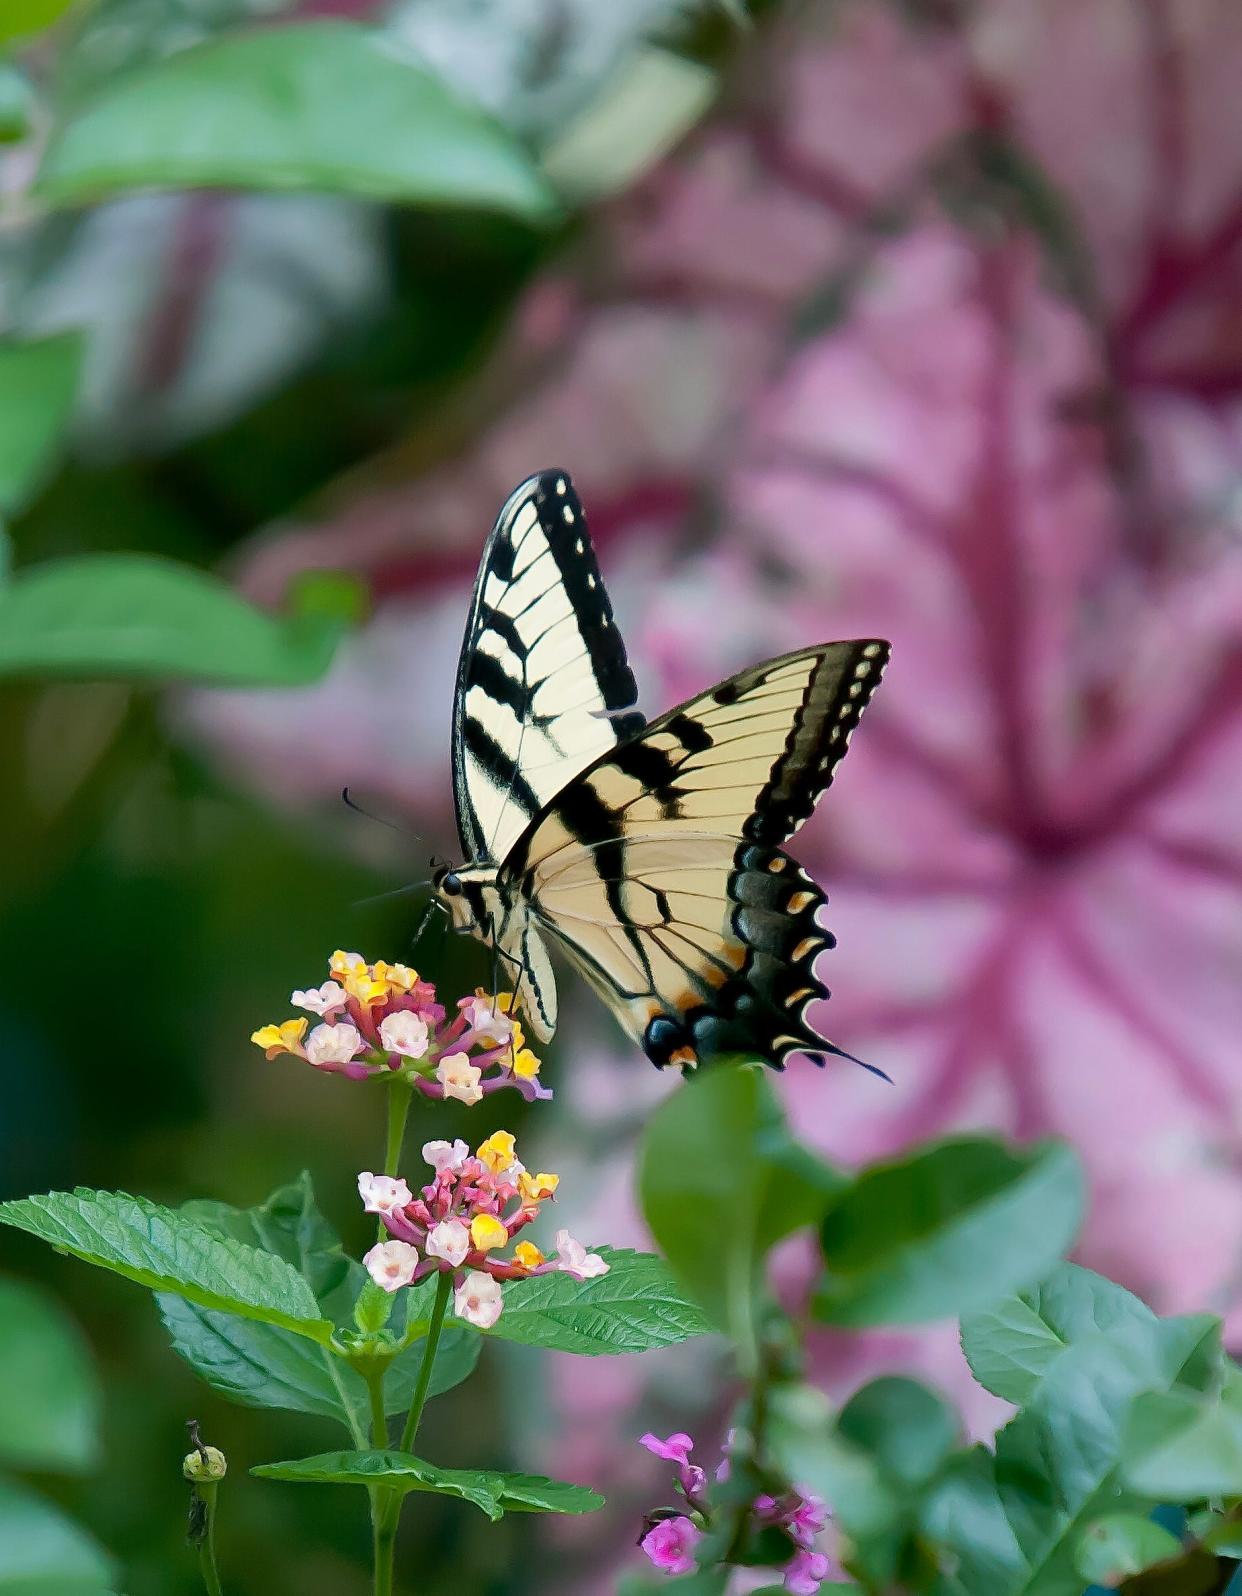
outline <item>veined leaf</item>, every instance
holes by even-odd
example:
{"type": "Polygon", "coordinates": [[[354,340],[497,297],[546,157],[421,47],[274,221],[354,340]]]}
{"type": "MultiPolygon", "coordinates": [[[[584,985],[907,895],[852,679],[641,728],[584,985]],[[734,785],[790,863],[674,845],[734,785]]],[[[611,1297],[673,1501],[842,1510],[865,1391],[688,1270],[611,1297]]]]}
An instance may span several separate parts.
{"type": "Polygon", "coordinates": [[[246,601],[211,574],[172,561],[144,555],[100,553],[51,561],[21,570],[0,588],[0,674],[135,679],[185,679],[219,685],[300,685],[322,676],[352,619],[353,585],[341,579],[336,607],[326,603],[324,586],[314,588],[313,601],[287,617],[273,616],[246,601]]]}
{"type": "Polygon", "coordinates": [[[588,1488],[535,1475],[477,1470],[443,1469],[405,1453],[389,1451],[327,1453],[296,1461],[256,1466],[250,1471],[257,1476],[301,1483],[342,1483],[392,1488],[401,1492],[425,1492],[456,1496],[477,1506],[495,1522],[508,1511],[578,1514],[594,1511],[603,1506],[603,1498],[588,1488]]]}
{"type": "Polygon", "coordinates": [[[80,1188],[73,1192],[56,1192],[0,1204],[0,1221],[36,1235],[55,1247],[157,1291],[176,1292],[199,1305],[280,1326],[315,1340],[326,1341],[332,1332],[305,1280],[281,1258],[217,1234],[168,1208],[129,1195],[80,1188]]]}
{"type": "Polygon", "coordinates": [[[1221,1394],[1209,1396],[1182,1391],[1140,1395],[1129,1415],[1123,1435],[1123,1477],[1129,1488],[1163,1501],[1186,1504],[1204,1500],[1242,1496],[1242,1374],[1232,1367],[1221,1394]]]}
{"type": "Polygon", "coordinates": [[[1102,1335],[1115,1338],[1150,1337],[1157,1317],[1142,1301],[1122,1287],[1083,1267],[1064,1262],[1039,1284],[961,1319],[961,1346],[975,1378],[991,1393],[1018,1405],[1028,1401],[1064,1350],[1102,1335]]]}
{"type": "Polygon", "coordinates": [[[917,1322],[970,1313],[1047,1274],[1071,1244],[1080,1224],[1085,1195],[1082,1167],[1069,1146],[1049,1141],[1016,1150],[984,1137],[958,1137],[865,1171],[829,1208],[820,1233],[827,1267],[815,1299],[816,1316],[827,1323],[852,1326],[917,1322]]]}
{"type": "Polygon", "coordinates": [[[74,204],[130,188],[223,186],[253,189],[321,191],[408,204],[483,208],[545,221],[558,210],[551,188],[516,139],[384,34],[341,19],[291,24],[220,36],[115,77],[53,132],[35,188],[45,202],[74,204]]]}

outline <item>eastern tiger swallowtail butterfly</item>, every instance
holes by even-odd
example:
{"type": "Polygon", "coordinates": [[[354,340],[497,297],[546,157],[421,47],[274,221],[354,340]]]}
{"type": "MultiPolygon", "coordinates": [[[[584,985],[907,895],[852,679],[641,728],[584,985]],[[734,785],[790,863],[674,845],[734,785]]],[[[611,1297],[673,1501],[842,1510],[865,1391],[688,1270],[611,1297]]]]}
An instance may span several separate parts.
{"type": "Polygon", "coordinates": [[[649,723],[636,708],[637,686],[604,589],[579,500],[566,473],[552,469],[529,478],[506,500],[486,544],[473,594],[457,676],[452,738],[455,807],[465,865],[438,870],[433,886],[456,929],[474,934],[507,962],[532,1031],[546,1041],[557,1026],[557,997],[548,944],[566,955],[655,1065],[691,1068],[717,1054],[750,1054],[782,1069],[791,1054],[842,1053],[807,1022],[810,1005],[829,994],[815,973],[816,959],[834,940],[816,919],[825,895],[780,845],[800,827],[829,783],[888,659],[889,645],[879,640],[833,642],[799,650],[747,669],[649,723]]]}

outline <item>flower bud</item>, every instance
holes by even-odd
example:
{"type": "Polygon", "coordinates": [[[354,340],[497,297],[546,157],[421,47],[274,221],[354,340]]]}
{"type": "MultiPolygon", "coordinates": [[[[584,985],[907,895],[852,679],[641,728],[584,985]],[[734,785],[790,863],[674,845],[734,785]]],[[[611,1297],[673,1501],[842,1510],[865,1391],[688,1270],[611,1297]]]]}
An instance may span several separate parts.
{"type": "Polygon", "coordinates": [[[184,1477],[189,1481],[195,1483],[215,1482],[223,1479],[227,1472],[227,1462],[224,1454],[215,1446],[204,1446],[188,1453],[183,1460],[182,1469],[184,1477]]]}

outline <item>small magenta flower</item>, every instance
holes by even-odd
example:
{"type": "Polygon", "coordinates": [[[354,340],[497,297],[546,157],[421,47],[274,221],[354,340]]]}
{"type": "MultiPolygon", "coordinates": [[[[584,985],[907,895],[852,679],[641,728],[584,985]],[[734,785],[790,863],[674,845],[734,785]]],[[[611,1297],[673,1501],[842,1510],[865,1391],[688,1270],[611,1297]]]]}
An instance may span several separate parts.
{"type": "Polygon", "coordinates": [[[784,1585],[790,1596],[815,1596],[829,1570],[829,1559],[823,1554],[800,1547],[783,1571],[784,1585]]]}
{"type": "Polygon", "coordinates": [[[406,1207],[413,1199],[409,1186],[403,1179],[375,1175],[367,1170],[358,1175],[358,1189],[363,1201],[364,1211],[381,1215],[391,1214],[395,1210],[406,1207]]]}
{"type": "Polygon", "coordinates": [[[599,1254],[587,1253],[583,1245],[575,1240],[565,1228],[557,1232],[555,1243],[559,1261],[557,1268],[582,1280],[602,1275],[608,1272],[609,1266],[599,1254]]]}
{"type": "Polygon", "coordinates": [[[669,1575],[680,1575],[693,1571],[696,1566],[694,1552],[703,1532],[686,1516],[678,1515],[662,1519],[652,1526],[640,1541],[641,1548],[654,1566],[669,1575]]]}
{"type": "Polygon", "coordinates": [[[423,1158],[434,1168],[437,1174],[444,1172],[455,1173],[460,1170],[469,1154],[468,1144],[458,1137],[452,1144],[442,1140],[426,1142],[421,1149],[423,1158]]]}
{"type": "Polygon", "coordinates": [[[418,1266],[419,1256],[415,1247],[399,1239],[375,1244],[364,1256],[363,1263],[374,1282],[385,1291],[393,1292],[411,1283],[418,1266]]]}
{"type": "Polygon", "coordinates": [[[377,1030],[382,1047],[388,1051],[414,1059],[422,1058],[427,1052],[430,1044],[430,1032],[426,1019],[411,1010],[398,1010],[384,1017],[377,1030]]]}
{"type": "Polygon", "coordinates": [[[809,1547],[816,1536],[826,1528],[829,1516],[826,1502],[821,1498],[812,1494],[799,1497],[798,1504],[786,1519],[787,1527],[802,1546],[809,1547]]]}
{"type": "Polygon", "coordinates": [[[312,1030],[305,1044],[305,1056],[311,1064],[320,1068],[351,1063],[364,1046],[363,1039],[356,1026],[346,1021],[333,1024],[321,1023],[312,1030]]]}
{"type": "Polygon", "coordinates": [[[691,1436],[683,1432],[676,1432],[663,1441],[650,1431],[639,1438],[639,1444],[659,1458],[685,1466],[689,1461],[689,1455],[695,1444],[691,1436]]]}
{"type": "Polygon", "coordinates": [[[437,1258],[456,1268],[463,1263],[471,1247],[471,1230],[459,1219],[455,1218],[441,1221],[429,1230],[424,1249],[427,1256],[437,1258]]]}
{"type": "Polygon", "coordinates": [[[468,1105],[476,1104],[484,1096],[481,1084],[481,1070],[470,1064],[468,1056],[463,1051],[442,1056],[437,1065],[435,1074],[443,1089],[444,1096],[457,1099],[468,1105]]]}
{"type": "Polygon", "coordinates": [[[503,1304],[502,1291],[499,1282],[489,1274],[478,1271],[469,1271],[455,1288],[454,1309],[457,1316],[481,1329],[490,1329],[499,1319],[503,1304]]]}
{"type": "Polygon", "coordinates": [[[345,1009],[348,1001],[344,988],[334,980],[323,982],[319,987],[306,990],[295,990],[289,999],[295,1007],[302,1008],[324,1019],[331,1019],[333,1015],[345,1009]]]}

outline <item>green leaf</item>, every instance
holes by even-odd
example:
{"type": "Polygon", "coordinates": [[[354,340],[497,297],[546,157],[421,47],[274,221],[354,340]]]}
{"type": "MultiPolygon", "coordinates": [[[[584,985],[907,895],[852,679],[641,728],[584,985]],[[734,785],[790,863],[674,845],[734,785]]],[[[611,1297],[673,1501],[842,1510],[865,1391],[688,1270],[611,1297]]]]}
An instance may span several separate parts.
{"type": "Polygon", "coordinates": [[[73,331],[31,342],[0,341],[0,514],[11,517],[21,510],[33,495],[63,437],[71,412],[81,365],[83,345],[80,335],[73,331]]]}
{"type": "Polygon", "coordinates": [[[327,1453],[296,1461],[256,1466],[250,1471],[257,1476],[301,1483],[339,1483],[387,1487],[406,1493],[414,1491],[456,1496],[473,1504],[495,1522],[507,1511],[583,1514],[603,1507],[603,1498],[586,1487],[527,1474],[440,1468],[403,1452],[388,1451],[327,1453]]]}
{"type": "Polygon", "coordinates": [[[1113,1514],[1096,1521],[1084,1531],[1078,1547],[1075,1563],[1078,1573],[1089,1583],[1111,1587],[1155,1564],[1181,1555],[1182,1546],[1177,1537],[1151,1519],[1131,1514],[1113,1514]]]}
{"type": "MultiPolygon", "coordinates": [[[[724,1596],[731,1570],[725,1568],[705,1568],[684,1576],[672,1578],[666,1575],[632,1572],[623,1575],[617,1587],[617,1596],[724,1596]]],[[[821,1590],[833,1588],[821,1586],[821,1590]]],[[[782,1588],[781,1596],[787,1596],[782,1588]]]]}
{"type": "Polygon", "coordinates": [[[202,1306],[281,1326],[314,1340],[327,1341],[333,1328],[322,1316],[308,1284],[281,1258],[220,1235],[170,1209],[127,1194],[78,1189],[71,1193],[56,1192],[0,1204],[0,1222],[20,1228],[79,1258],[158,1291],[173,1291],[202,1306]]]}
{"type": "MultiPolygon", "coordinates": [[[[175,1349],[210,1386],[243,1405],[306,1412],[343,1422],[360,1443],[370,1424],[370,1398],[364,1379],[345,1359],[286,1330],[201,1307],[167,1293],[156,1300],[175,1349]]],[[[280,1256],[308,1281],[325,1316],[352,1329],[352,1305],[365,1278],[361,1266],[345,1258],[338,1235],[316,1208],[310,1175],[303,1173],[296,1182],[277,1190],[262,1205],[242,1210],[220,1202],[200,1201],[185,1204],[180,1212],[233,1238],[280,1256]]],[[[428,1394],[440,1395],[466,1378],[477,1364],[481,1343],[473,1331],[450,1325],[441,1336],[428,1394]]],[[[418,1378],[425,1342],[422,1338],[401,1352],[388,1368],[384,1389],[388,1414],[402,1413],[409,1407],[418,1378]]],[[[399,1298],[393,1329],[401,1330],[405,1292],[399,1298]]]]}
{"type": "Polygon", "coordinates": [[[116,77],[53,133],[34,190],[47,203],[76,203],[129,188],[219,186],[275,190],[314,190],[400,203],[490,209],[542,221],[556,215],[554,194],[519,142],[475,106],[456,97],[444,82],[383,34],[344,20],[325,20],[237,33],[207,41],[116,77]]]}
{"type": "Polygon", "coordinates": [[[49,562],[21,570],[0,592],[0,675],[49,675],[96,678],[196,680],[217,685],[299,685],[315,680],[325,672],[348,623],[317,605],[312,611],[278,618],[250,604],[211,574],[167,560],[136,554],[93,554],[49,562]]]}
{"type": "MultiPolygon", "coordinates": [[[[653,1254],[600,1247],[599,1252],[609,1264],[608,1274],[580,1281],[565,1272],[552,1272],[505,1284],[503,1312],[492,1330],[480,1333],[529,1345],[586,1355],[639,1352],[674,1344],[711,1330],[700,1310],[683,1296],[664,1262],[653,1254]]],[[[408,1322],[427,1323],[435,1283],[429,1280],[409,1295],[408,1322]]]]}
{"type": "Polygon", "coordinates": [[[48,26],[68,10],[74,0],[5,0],[0,14],[0,44],[31,34],[48,26]]]}
{"type": "Polygon", "coordinates": [[[851,1397],[839,1415],[836,1428],[842,1438],[873,1457],[882,1475],[907,1488],[915,1488],[933,1477],[952,1450],[959,1436],[957,1416],[939,1396],[914,1380],[890,1375],[870,1382],[851,1397]]]}
{"type": "Polygon", "coordinates": [[[816,1315],[826,1323],[855,1326],[917,1322],[970,1313],[1046,1274],[1069,1247],[1079,1226],[1085,1199],[1080,1161],[1068,1146],[1050,1141],[1014,1150],[986,1137],[960,1137],[931,1146],[901,1161],[873,1166],[861,1174],[829,1209],[820,1234],[828,1266],[814,1301],[816,1315]]]}
{"type": "Polygon", "coordinates": [[[89,1352],[75,1325],[49,1297],[24,1282],[0,1278],[0,1425],[0,1461],[18,1469],[81,1470],[89,1467],[97,1460],[99,1445],[100,1394],[89,1352]]]}
{"type": "Polygon", "coordinates": [[[1208,1382],[1219,1365],[1219,1323],[1205,1316],[1154,1321],[1147,1334],[1113,1342],[1103,1336],[1065,1350],[1045,1374],[1028,1406],[998,1434],[994,1457],[981,1448],[958,1456],[931,1489],[922,1517],[925,1532],[941,1544],[943,1573],[933,1588],[934,1596],[1080,1596],[1083,1583],[1074,1562],[1083,1529],[1104,1515],[1149,1510],[1152,1500],[1126,1489],[1119,1469],[1123,1428],[1135,1398],[1145,1391],[1208,1382]]]}
{"type": "Polygon", "coordinates": [[[1063,1263],[1038,1285],[961,1319],[961,1345],[975,1378],[991,1393],[1020,1406],[1030,1399],[1042,1379],[1066,1348],[1100,1336],[1148,1336],[1157,1316],[1136,1297],[1118,1285],[1080,1266],[1063,1263]]]}
{"type": "Polygon", "coordinates": [[[826,1395],[812,1386],[785,1383],[774,1388],[769,1399],[769,1447],[773,1461],[784,1476],[831,1503],[834,1515],[852,1541],[881,1540],[898,1535],[903,1521],[902,1501],[885,1475],[875,1454],[839,1433],[836,1415],[826,1395]]]}
{"type": "Polygon", "coordinates": [[[103,1596],[111,1588],[112,1562],[93,1540],[65,1515],[42,1498],[11,1481],[0,1479],[0,1596],[103,1596]]]}
{"type": "Polygon", "coordinates": [[[753,1355],[757,1293],[766,1254],[780,1238],[803,1226],[817,1223],[847,1180],[791,1139],[774,1092],[757,1068],[724,1065],[693,1079],[661,1105],[647,1126],[640,1155],[639,1191],[646,1220],[674,1272],[719,1328],[727,1332],[747,1355],[753,1355]]]}
{"type": "Polygon", "coordinates": [[[1242,1380],[1235,1369],[1220,1395],[1208,1397],[1183,1391],[1142,1395],[1133,1405],[1123,1435],[1123,1476],[1129,1488],[1158,1500],[1181,1504],[1242,1495],[1242,1380]]]}

